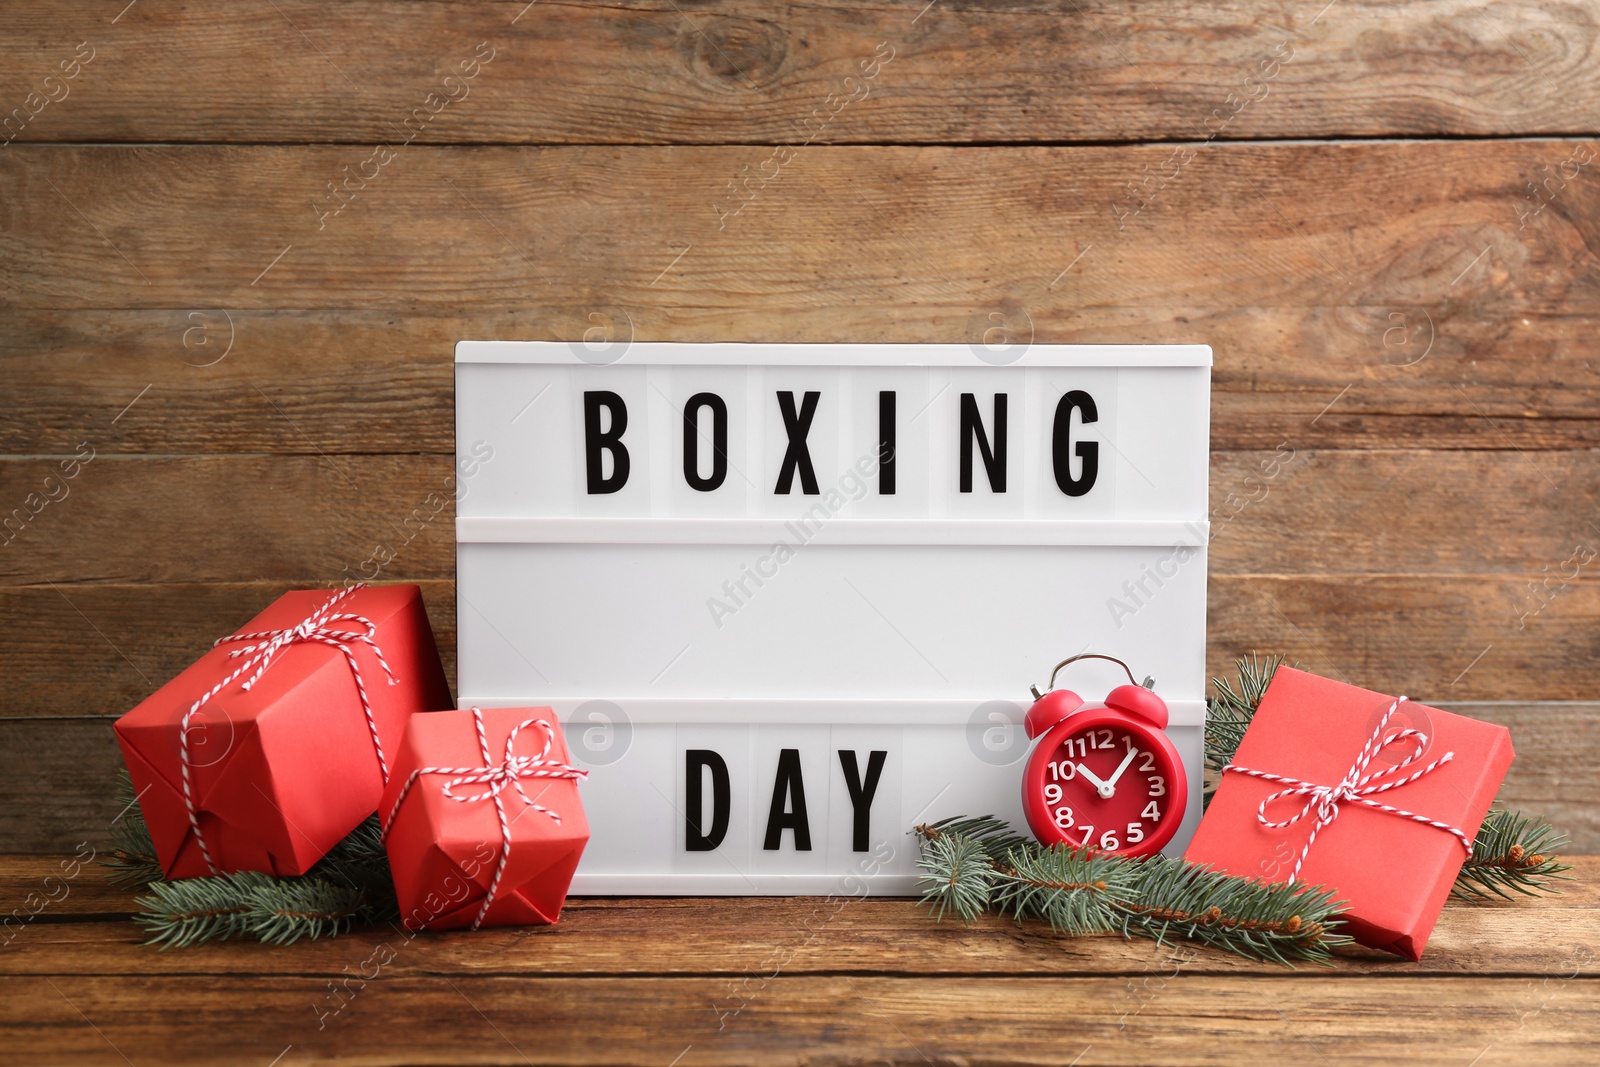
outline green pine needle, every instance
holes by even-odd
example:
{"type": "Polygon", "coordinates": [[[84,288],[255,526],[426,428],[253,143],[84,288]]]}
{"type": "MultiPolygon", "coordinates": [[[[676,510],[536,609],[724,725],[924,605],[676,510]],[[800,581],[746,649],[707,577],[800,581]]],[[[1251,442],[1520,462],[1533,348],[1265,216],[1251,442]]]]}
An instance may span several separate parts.
{"type": "Polygon", "coordinates": [[[1568,839],[1542,819],[1507,810],[1497,809],[1488,813],[1476,836],[1472,855],[1458,873],[1452,892],[1457,897],[1473,901],[1485,900],[1492,894],[1512,900],[1511,892],[1532,896],[1547,892],[1558,892],[1549,882],[1566,879],[1570,866],[1560,862],[1555,853],[1567,845],[1568,839]]]}
{"type": "Polygon", "coordinates": [[[985,911],[990,899],[995,871],[993,861],[981,841],[958,831],[948,831],[924,841],[919,867],[929,873],[921,880],[926,887],[921,902],[929,906],[936,920],[948,913],[953,913],[964,922],[970,922],[985,911]]]}
{"type": "MultiPolygon", "coordinates": [[[[1280,655],[1260,658],[1252,651],[1249,656],[1235,661],[1238,678],[1237,688],[1227,679],[1212,679],[1217,695],[1208,702],[1205,725],[1205,763],[1208,768],[1220,774],[1222,768],[1231,762],[1274,674],[1287,661],[1280,655]]],[[[1209,804],[1212,789],[1206,792],[1205,800],[1209,804]]]]}
{"type": "Polygon", "coordinates": [[[151,883],[148,894],[135,899],[141,910],[134,920],[151,935],[146,943],[167,947],[185,947],[209,941],[247,937],[271,944],[289,944],[298,940],[333,936],[349,928],[367,909],[366,897],[360,891],[312,876],[282,878],[260,872],[240,872],[232,874],[151,883]]]}
{"type": "Polygon", "coordinates": [[[950,912],[969,922],[990,908],[1018,919],[1038,918],[1060,933],[1077,936],[1114,932],[1166,942],[1180,936],[1251,958],[1291,965],[1296,961],[1327,962],[1332,949],[1349,943],[1350,938],[1337,932],[1342,905],[1327,891],[1227,876],[1182,861],[1158,857],[1138,859],[1063,845],[1048,849],[1020,837],[999,819],[989,816],[972,819],[952,819],[916,828],[921,838],[922,899],[937,919],[950,912]],[[992,843],[1007,841],[1005,853],[997,859],[992,843]]]}
{"type": "Polygon", "coordinates": [[[1135,866],[1117,858],[1085,848],[1062,845],[1047,850],[1036,845],[1023,845],[1009,851],[992,902],[1001,914],[1009,913],[1019,920],[1028,915],[1045,920],[1055,932],[1076,936],[1113,932],[1118,926],[1117,906],[1133,898],[1140,875],[1135,866]]]}
{"type": "Polygon", "coordinates": [[[109,879],[116,885],[133,889],[141,889],[164,876],[153,845],[128,772],[121,768],[118,779],[117,801],[123,812],[111,825],[112,850],[101,859],[102,865],[110,869],[109,879]]]}
{"type": "Polygon", "coordinates": [[[144,891],[136,900],[135,922],[150,934],[149,943],[164,947],[182,947],[231,938],[252,938],[269,944],[289,944],[299,940],[334,936],[354,927],[393,918],[398,912],[377,816],[371,816],[341,841],[303,877],[280,877],[258,872],[173,880],[165,879],[126,770],[119,775],[119,800],[126,808],[112,827],[114,848],[103,861],[114,884],[144,891]]]}
{"type": "Polygon", "coordinates": [[[1294,960],[1327,962],[1332,948],[1350,944],[1350,937],[1335,932],[1343,906],[1328,890],[1280,883],[1268,883],[1224,874],[1173,858],[1155,856],[1142,860],[1123,860],[1139,866],[1138,899],[1124,908],[1129,928],[1163,943],[1173,936],[1194,940],[1250,958],[1291,965],[1294,960]]]}
{"type": "Polygon", "coordinates": [[[1017,833],[1009,824],[994,816],[948,818],[931,824],[920,824],[912,831],[926,841],[936,840],[943,834],[960,834],[978,843],[993,863],[998,864],[1004,861],[1006,854],[1016,848],[1033,844],[1033,838],[1017,833]]]}

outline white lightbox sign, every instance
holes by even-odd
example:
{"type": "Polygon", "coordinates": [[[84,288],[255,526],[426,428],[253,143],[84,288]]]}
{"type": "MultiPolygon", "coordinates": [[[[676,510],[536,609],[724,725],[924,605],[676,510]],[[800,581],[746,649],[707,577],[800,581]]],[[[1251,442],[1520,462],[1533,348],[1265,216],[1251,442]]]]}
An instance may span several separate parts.
{"type": "MultiPolygon", "coordinates": [[[[633,344],[603,367],[582,344],[462,341],[457,347],[457,460],[472,467],[470,490],[457,504],[459,702],[464,706],[552,705],[560,714],[575,761],[591,772],[581,791],[593,832],[573,893],[670,894],[913,893],[916,875],[912,824],[955,814],[999,814],[1023,829],[1020,795],[1029,689],[1065,656],[1089,650],[1122,658],[1166,700],[1192,785],[1186,822],[1167,851],[1180,853],[1199,816],[1203,727],[1210,349],[1204,346],[1031,346],[1010,366],[987,366],[965,345],[633,344]]],[[[1124,678],[1114,667],[1090,663],[1063,683],[1094,701],[1124,678]]]]}

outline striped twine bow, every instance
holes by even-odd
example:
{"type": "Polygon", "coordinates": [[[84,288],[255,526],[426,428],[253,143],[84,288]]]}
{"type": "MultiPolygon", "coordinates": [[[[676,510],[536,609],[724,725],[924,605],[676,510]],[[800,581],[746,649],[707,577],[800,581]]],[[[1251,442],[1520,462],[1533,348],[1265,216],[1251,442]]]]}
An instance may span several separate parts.
{"type": "Polygon", "coordinates": [[[555,739],[555,729],[544,719],[530,718],[518,724],[508,735],[503,760],[495,765],[487,739],[480,708],[474,705],[471,710],[484,766],[463,768],[425,767],[414,770],[400,791],[381,829],[381,836],[386,839],[403,802],[418,779],[424,775],[452,775],[440,791],[450,800],[461,803],[493,802],[501,834],[501,847],[496,867],[482,904],[471,926],[472,931],[478,929],[493,904],[508,861],[511,846],[510,827],[501,793],[508,785],[514,789],[527,807],[546,815],[559,825],[562,819],[558,813],[535,802],[524,790],[521,780],[534,778],[584,780],[588,772],[559,761],[547,759],[555,739]],[[521,731],[536,723],[545,731],[544,746],[537,755],[516,756],[513,749],[521,731]],[[467,794],[457,794],[455,788],[468,785],[481,785],[486,788],[467,794]]]}
{"type": "Polygon", "coordinates": [[[1258,806],[1258,821],[1267,829],[1285,829],[1316,811],[1316,817],[1311,832],[1294,865],[1288,883],[1296,881],[1318,833],[1338,817],[1343,803],[1353,803],[1384,813],[1412,820],[1447,832],[1456,837],[1470,856],[1473,846],[1472,839],[1455,826],[1373,800],[1370,796],[1402,787],[1427,775],[1454,758],[1451,751],[1401,779],[1378,781],[1399,773],[1422,757],[1428,743],[1428,735],[1410,727],[1386,738],[1383,733],[1389,721],[1407,699],[1402,695],[1390,705],[1342,781],[1334,786],[1321,785],[1229,763],[1223,769],[1282,784],[1289,787],[1270,794],[1258,806]],[[1393,766],[1366,774],[1367,766],[1385,747],[1414,737],[1415,751],[1393,766]],[[1307,796],[1302,809],[1287,820],[1270,821],[1266,808],[1284,797],[1307,796]]]}
{"type": "Polygon", "coordinates": [[[193,703],[181,720],[179,741],[183,791],[189,822],[211,874],[220,874],[202,832],[192,779],[189,737],[193,718],[216,695],[244,675],[249,675],[240,688],[248,692],[272,665],[281,651],[295,644],[309,642],[326,644],[342,652],[349,666],[372,739],[383,780],[387,783],[389,772],[367,690],[352,646],[358,642],[369,646],[393,686],[398,680],[374,640],[376,625],[369,619],[356,613],[335,613],[334,609],[354,592],[367,586],[358,582],[339,591],[299,624],[291,628],[235,634],[218,639],[213,647],[237,640],[254,642],[229,653],[229,659],[243,659],[236,669],[193,703]],[[351,624],[363,628],[365,632],[352,632],[351,624]]]}

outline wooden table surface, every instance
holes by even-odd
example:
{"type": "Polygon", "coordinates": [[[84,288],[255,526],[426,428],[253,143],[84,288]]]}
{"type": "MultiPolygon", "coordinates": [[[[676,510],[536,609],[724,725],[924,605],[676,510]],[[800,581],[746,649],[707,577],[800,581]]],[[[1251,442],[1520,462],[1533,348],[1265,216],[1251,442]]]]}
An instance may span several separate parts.
{"type": "MultiPolygon", "coordinates": [[[[1343,954],[1331,968],[1264,966],[1196,947],[1106,938],[1062,940],[1043,927],[990,917],[973,925],[934,923],[911,901],[851,898],[573,899],[558,926],[416,936],[385,928],[287,948],[236,942],[163,952],[140,944],[127,893],[106,886],[92,867],[46,891],[58,898],[29,923],[11,926],[0,954],[0,1061],[33,1064],[420,1064],[444,1063],[641,1065],[874,1063],[1185,1064],[1433,1064],[1458,1066],[1593,1063],[1600,1045],[1600,857],[1583,857],[1565,894],[1522,903],[1448,907],[1420,964],[1362,950],[1343,954]]],[[[10,857],[0,861],[0,899],[21,901],[58,868],[55,859],[10,857]]]]}
{"type": "MultiPolygon", "coordinates": [[[[452,343],[472,338],[870,342],[1200,342],[1214,346],[1208,666],[1215,675],[1247,651],[1284,652],[1313,671],[1510,725],[1519,754],[1500,800],[1550,818],[1585,852],[1600,852],[1600,358],[1600,27],[1591,4],[1462,0],[944,0],[842,4],[821,0],[342,0],[0,0],[0,851],[58,857],[106,838],[118,758],[108,724],[284,590],[362,577],[419,583],[454,674],[452,343]]],[[[238,945],[162,954],[136,947],[127,901],[84,876],[0,950],[0,1060],[15,1062],[594,1062],[1502,1063],[1597,1062],[1593,889],[1527,907],[1451,908],[1423,965],[1364,959],[1294,972],[1110,941],[1068,943],[999,921],[934,927],[899,901],[576,901],[560,928],[414,939],[386,932],[285,949],[238,945]]],[[[0,865],[0,913],[22,904],[54,859],[0,865]]]]}

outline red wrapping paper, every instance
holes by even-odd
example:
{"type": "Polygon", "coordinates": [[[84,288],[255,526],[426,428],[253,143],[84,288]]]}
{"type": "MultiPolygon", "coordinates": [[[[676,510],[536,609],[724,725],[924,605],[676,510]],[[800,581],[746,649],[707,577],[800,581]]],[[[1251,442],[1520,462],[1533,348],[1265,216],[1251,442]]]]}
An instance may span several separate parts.
{"type": "Polygon", "coordinates": [[[507,739],[520,723],[537,720],[519,731],[512,750],[520,758],[544,756],[544,768],[568,768],[571,759],[555,713],[549,708],[488,708],[480,710],[490,758],[486,761],[470,709],[415,716],[408,728],[380,812],[388,823],[385,842],[402,917],[407,928],[439,930],[478,926],[555,924],[590,833],[574,778],[520,777],[521,794],[506,781],[501,788],[509,839],[504,834],[486,783],[450,784],[459,774],[423,774],[407,785],[420,768],[491,769],[506,762],[507,739]],[[483,907],[504,850],[505,866],[487,912],[483,907]],[[445,794],[447,784],[454,795],[479,798],[462,802],[445,794]],[[525,802],[522,796],[559,817],[559,821],[525,802]]]}
{"type": "MultiPolygon", "coordinates": [[[[1361,943],[1419,960],[1467,851],[1450,832],[1344,800],[1336,818],[1316,835],[1296,882],[1331,889],[1349,904],[1345,930],[1361,943]]],[[[1395,698],[1282,666],[1275,674],[1233,760],[1237,766],[1334,787],[1344,779],[1395,698]]],[[[1470,840],[1480,827],[1514,755],[1509,732],[1503,727],[1404,701],[1383,729],[1387,738],[1408,727],[1428,736],[1423,757],[1391,777],[1400,780],[1450,751],[1454,758],[1419,779],[1369,798],[1459,828],[1470,840]]],[[[1317,819],[1316,809],[1287,829],[1267,829],[1257,816],[1260,803],[1286,786],[1230,770],[1224,774],[1184,859],[1233,874],[1273,882],[1287,881],[1317,819]]],[[[1414,739],[1390,744],[1368,765],[1366,774],[1392,767],[1415,751],[1414,739]]],[[[1266,809],[1269,821],[1285,821],[1297,812],[1309,797],[1282,797],[1266,809]]]]}
{"type": "MultiPolygon", "coordinates": [[[[349,663],[341,650],[319,641],[300,641],[281,648],[249,692],[240,689],[248,674],[218,692],[192,719],[189,740],[193,792],[207,849],[221,872],[252,870],[282,875],[301,875],[378,807],[384,784],[373,740],[349,663]]],[[[213,874],[191,827],[182,784],[181,722],[195,701],[241,666],[229,653],[254,642],[224,641],[117,721],[115,730],[159,858],[168,879],[213,874]]],[[[362,615],[375,625],[374,640],[398,681],[393,685],[372,647],[357,640],[349,643],[361,671],[386,759],[392,768],[408,720],[415,712],[451,706],[452,702],[417,585],[356,588],[332,610],[362,615]]],[[[241,633],[290,629],[300,624],[334,595],[333,589],[288,592],[242,628],[241,633]]],[[[330,622],[330,630],[366,633],[359,622],[330,622]]]]}

